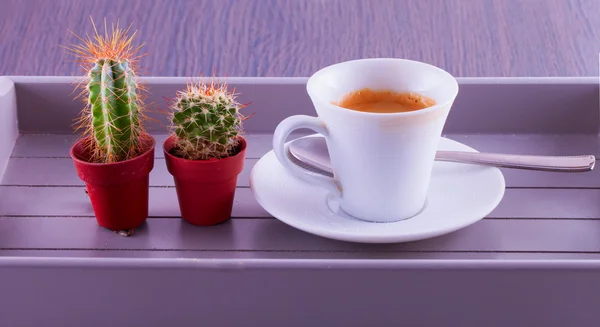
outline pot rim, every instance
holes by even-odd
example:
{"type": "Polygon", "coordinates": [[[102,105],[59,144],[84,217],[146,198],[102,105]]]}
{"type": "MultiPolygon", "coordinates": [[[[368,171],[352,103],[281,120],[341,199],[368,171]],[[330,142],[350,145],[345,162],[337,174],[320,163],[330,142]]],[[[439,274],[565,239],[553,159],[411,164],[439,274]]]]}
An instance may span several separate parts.
{"type": "Polygon", "coordinates": [[[107,163],[96,163],[83,160],[75,156],[75,147],[91,137],[92,136],[88,136],[80,139],[74,143],[72,145],[70,149],[70,155],[72,159],[78,163],[85,165],[92,166],[102,166],[119,165],[137,160],[142,157],[147,156],[150,152],[154,151],[156,145],[156,141],[153,136],[148,133],[142,133],[141,135],[149,140],[151,144],[148,149],[141,154],[135,157],[122,161],[107,163]]]}
{"type": "Polygon", "coordinates": [[[241,135],[236,136],[242,141],[243,147],[238,153],[232,156],[229,156],[225,158],[213,158],[206,160],[195,160],[187,159],[175,156],[168,152],[174,147],[171,146],[168,150],[166,147],[168,141],[173,139],[177,136],[172,134],[167,137],[163,143],[163,151],[166,158],[174,160],[197,163],[198,164],[207,164],[220,162],[224,162],[230,160],[234,160],[245,152],[247,148],[247,140],[241,135]]]}

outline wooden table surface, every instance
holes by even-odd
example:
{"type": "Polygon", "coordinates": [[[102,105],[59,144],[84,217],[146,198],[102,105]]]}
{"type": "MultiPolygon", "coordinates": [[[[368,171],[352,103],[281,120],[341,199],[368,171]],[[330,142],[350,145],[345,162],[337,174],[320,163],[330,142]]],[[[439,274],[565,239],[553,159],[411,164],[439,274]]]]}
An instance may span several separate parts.
{"type": "Polygon", "coordinates": [[[105,0],[91,1],[69,0],[3,0],[0,12],[0,75],[66,75],[81,74],[77,66],[59,45],[66,45],[77,40],[66,29],[71,29],[79,34],[91,31],[90,16],[100,23],[105,16],[110,23],[118,18],[126,25],[133,22],[150,55],[142,61],[147,76],[192,76],[201,73],[210,74],[215,67],[219,75],[240,76],[308,76],[321,67],[340,61],[368,57],[402,57],[424,61],[442,67],[457,76],[597,76],[600,41],[600,0],[303,0],[176,0],[105,0]]]}

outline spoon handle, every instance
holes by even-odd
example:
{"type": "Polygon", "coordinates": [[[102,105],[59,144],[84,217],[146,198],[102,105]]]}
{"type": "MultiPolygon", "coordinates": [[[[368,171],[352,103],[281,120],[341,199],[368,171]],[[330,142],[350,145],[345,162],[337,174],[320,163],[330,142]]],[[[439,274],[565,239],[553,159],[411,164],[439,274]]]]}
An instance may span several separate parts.
{"type": "Polygon", "coordinates": [[[450,151],[437,151],[435,160],[444,161],[476,164],[507,168],[512,168],[533,170],[559,172],[576,172],[589,171],[593,169],[595,164],[595,156],[591,155],[571,156],[547,156],[525,155],[485,153],[450,151]]]}

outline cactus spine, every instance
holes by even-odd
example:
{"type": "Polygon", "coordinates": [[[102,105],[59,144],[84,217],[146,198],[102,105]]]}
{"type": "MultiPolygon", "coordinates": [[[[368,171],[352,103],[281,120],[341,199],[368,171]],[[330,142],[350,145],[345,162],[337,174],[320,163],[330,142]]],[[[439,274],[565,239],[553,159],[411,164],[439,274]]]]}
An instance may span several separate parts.
{"type": "Polygon", "coordinates": [[[133,48],[131,44],[136,32],[130,37],[126,36],[129,29],[125,30],[120,29],[118,25],[112,29],[112,34],[99,35],[95,27],[96,34],[93,39],[86,35],[86,39],[80,38],[84,43],[70,49],[80,60],[87,72],[86,78],[87,82],[79,85],[85,85],[84,90],[80,95],[86,99],[86,106],[81,115],[78,129],[84,130],[84,137],[89,136],[89,147],[93,162],[111,163],[126,160],[141,154],[140,137],[144,131],[141,122],[143,102],[139,94],[141,88],[136,79],[134,68],[137,59],[135,55],[140,48],[133,48]]]}
{"type": "Polygon", "coordinates": [[[208,160],[214,158],[223,158],[234,154],[238,143],[238,137],[242,131],[242,122],[245,118],[240,113],[240,109],[245,106],[236,101],[234,92],[228,92],[226,83],[215,83],[214,78],[210,84],[202,81],[196,84],[188,83],[186,90],[177,92],[176,98],[172,107],[173,111],[171,119],[173,132],[176,136],[176,143],[173,150],[175,155],[191,160],[208,160]]]}

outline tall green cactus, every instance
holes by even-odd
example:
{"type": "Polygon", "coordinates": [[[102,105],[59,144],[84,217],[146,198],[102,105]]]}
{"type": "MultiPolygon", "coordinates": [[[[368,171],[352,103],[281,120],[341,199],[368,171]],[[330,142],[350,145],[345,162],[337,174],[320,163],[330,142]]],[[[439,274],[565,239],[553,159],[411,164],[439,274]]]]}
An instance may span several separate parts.
{"type": "Polygon", "coordinates": [[[228,92],[226,84],[215,84],[214,80],[210,84],[203,82],[197,84],[189,83],[185,91],[178,91],[173,106],[173,113],[171,118],[172,128],[176,137],[175,154],[190,160],[207,160],[213,158],[223,158],[235,154],[235,150],[238,143],[238,136],[242,131],[242,123],[244,119],[239,110],[245,106],[236,101],[234,92],[228,92]]]}
{"type": "Polygon", "coordinates": [[[84,44],[74,46],[69,49],[79,60],[86,72],[85,79],[86,83],[80,83],[84,91],[79,95],[85,99],[86,106],[81,115],[77,130],[83,130],[83,136],[88,138],[89,151],[92,157],[89,161],[104,163],[118,162],[132,158],[142,153],[140,138],[144,130],[140,120],[143,116],[143,102],[139,93],[142,88],[136,80],[135,67],[140,56],[136,54],[141,47],[134,48],[131,44],[136,32],[132,36],[127,36],[128,29],[120,29],[118,25],[112,28],[111,34],[100,35],[94,26],[95,33],[94,37],[79,38],[84,44]]]}
{"type": "Polygon", "coordinates": [[[97,144],[98,152],[104,162],[112,162],[125,160],[136,155],[136,151],[140,129],[140,120],[138,115],[137,90],[135,75],[127,61],[117,61],[109,59],[99,59],[89,73],[90,78],[88,86],[93,135],[97,144]]]}

